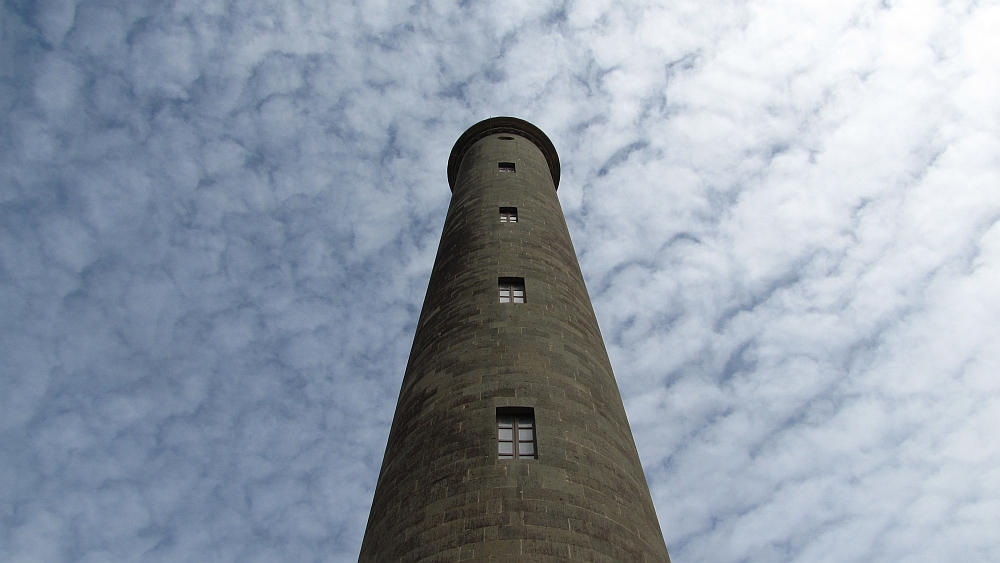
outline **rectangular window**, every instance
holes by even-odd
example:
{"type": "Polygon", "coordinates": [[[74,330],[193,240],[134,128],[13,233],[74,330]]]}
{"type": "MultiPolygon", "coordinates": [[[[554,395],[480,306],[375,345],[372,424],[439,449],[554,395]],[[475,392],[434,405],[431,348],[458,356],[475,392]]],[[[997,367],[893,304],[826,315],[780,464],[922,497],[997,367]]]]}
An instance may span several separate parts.
{"type": "Polygon", "coordinates": [[[515,163],[511,162],[499,162],[499,172],[508,172],[512,173],[515,172],[515,163]]]}
{"type": "Polygon", "coordinates": [[[523,278],[499,278],[498,282],[499,288],[499,299],[500,303],[525,303],[525,287],[523,278]]]}
{"type": "Polygon", "coordinates": [[[498,459],[537,459],[534,422],[533,409],[527,408],[497,408],[498,447],[498,459]]]}
{"type": "Polygon", "coordinates": [[[500,207],[500,222],[505,223],[510,223],[517,222],[517,207],[500,207]]]}

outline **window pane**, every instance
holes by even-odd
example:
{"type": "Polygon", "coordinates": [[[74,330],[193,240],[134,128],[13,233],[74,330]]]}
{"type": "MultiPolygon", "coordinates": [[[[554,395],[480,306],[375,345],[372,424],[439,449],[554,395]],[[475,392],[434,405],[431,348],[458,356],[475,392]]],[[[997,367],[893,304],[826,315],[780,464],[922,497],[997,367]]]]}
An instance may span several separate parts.
{"type": "Polygon", "coordinates": [[[499,298],[501,303],[526,303],[525,288],[523,278],[504,278],[498,278],[499,298]]]}
{"type": "Polygon", "coordinates": [[[497,444],[498,458],[503,460],[520,458],[529,459],[537,459],[535,440],[533,409],[522,407],[497,407],[497,414],[497,444]]]}
{"type": "Polygon", "coordinates": [[[500,207],[499,209],[501,222],[517,222],[517,207],[500,207]]]}

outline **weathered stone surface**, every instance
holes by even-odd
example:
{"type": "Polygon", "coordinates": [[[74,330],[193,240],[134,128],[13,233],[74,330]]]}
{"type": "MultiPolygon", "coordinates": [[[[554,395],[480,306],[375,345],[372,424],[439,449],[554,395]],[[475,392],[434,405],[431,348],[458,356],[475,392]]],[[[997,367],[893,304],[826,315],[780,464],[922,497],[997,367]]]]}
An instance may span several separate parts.
{"type": "Polygon", "coordinates": [[[450,561],[515,562],[670,562],[666,550],[614,377],[557,197],[553,175],[558,175],[558,159],[548,139],[531,125],[508,117],[478,123],[456,144],[450,169],[453,196],[404,378],[359,562],[443,562],[450,561]],[[534,408],[538,459],[499,460],[497,455],[496,408],[517,406],[534,408]],[[499,303],[499,277],[525,278],[526,303],[499,303]],[[517,207],[517,223],[500,223],[499,207],[517,207]],[[499,162],[515,162],[516,172],[499,172],[499,162]]]}

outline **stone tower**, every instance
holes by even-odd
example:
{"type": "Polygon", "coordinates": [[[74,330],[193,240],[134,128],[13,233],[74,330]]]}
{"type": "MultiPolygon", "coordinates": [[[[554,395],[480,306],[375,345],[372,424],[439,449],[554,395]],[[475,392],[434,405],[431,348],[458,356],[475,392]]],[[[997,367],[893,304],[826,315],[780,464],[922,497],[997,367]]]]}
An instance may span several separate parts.
{"type": "Polygon", "coordinates": [[[561,169],[553,144],[539,128],[514,117],[488,118],[470,128],[456,141],[447,168],[453,194],[401,389],[359,559],[361,563],[472,561],[493,562],[550,562],[565,561],[669,563],[669,559],[619,393],[556,193],[561,169]]]}

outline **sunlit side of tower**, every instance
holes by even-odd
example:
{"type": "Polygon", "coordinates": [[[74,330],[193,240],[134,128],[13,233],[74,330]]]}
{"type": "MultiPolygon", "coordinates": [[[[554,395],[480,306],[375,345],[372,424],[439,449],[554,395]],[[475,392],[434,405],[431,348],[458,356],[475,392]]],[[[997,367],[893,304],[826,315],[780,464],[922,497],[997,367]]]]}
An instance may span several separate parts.
{"type": "Polygon", "coordinates": [[[447,171],[453,194],[400,394],[359,560],[363,563],[452,561],[529,562],[584,561],[609,562],[670,562],[612,371],[556,193],[560,171],[556,150],[542,131],[521,119],[503,117],[484,120],[464,132],[453,148],[447,171]]]}

